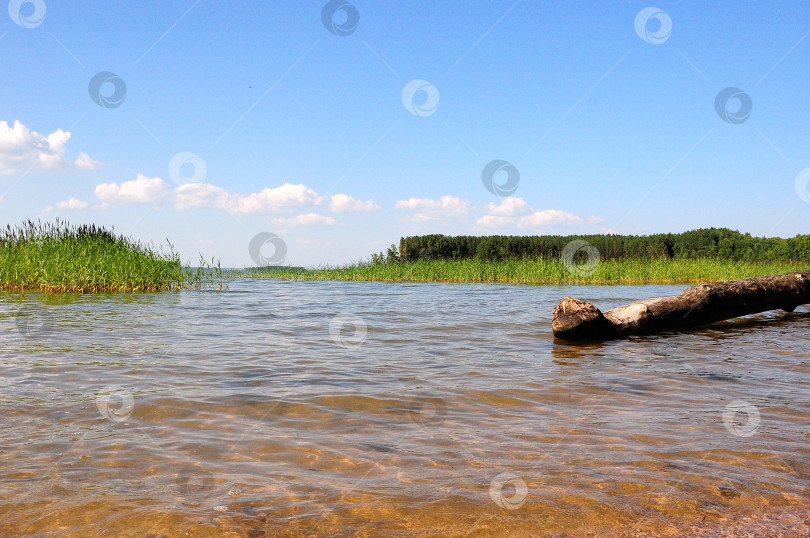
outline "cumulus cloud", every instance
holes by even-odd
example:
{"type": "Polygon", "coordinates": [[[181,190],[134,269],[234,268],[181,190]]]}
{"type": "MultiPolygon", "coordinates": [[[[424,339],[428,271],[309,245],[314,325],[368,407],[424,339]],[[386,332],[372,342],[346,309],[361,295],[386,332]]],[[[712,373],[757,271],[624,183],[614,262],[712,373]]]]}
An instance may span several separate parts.
{"type": "Polygon", "coordinates": [[[382,209],[380,205],[370,199],[365,201],[357,200],[351,196],[346,194],[336,194],[331,197],[330,210],[333,212],[361,212],[376,211],[382,209]]]}
{"type": "Polygon", "coordinates": [[[286,182],[283,186],[272,188],[266,188],[258,193],[253,193],[248,195],[232,194],[229,204],[229,209],[236,213],[280,212],[285,209],[308,205],[317,205],[323,202],[324,198],[302,184],[294,185],[286,182]]]}
{"type": "Polygon", "coordinates": [[[581,217],[559,210],[550,209],[548,210],[536,211],[529,215],[520,218],[517,225],[522,228],[530,227],[535,228],[540,228],[558,225],[568,226],[581,224],[585,221],[581,217]]]}
{"type": "MultiPolygon", "coordinates": [[[[83,201],[76,198],[71,198],[65,201],[60,201],[55,204],[55,209],[64,210],[80,211],[87,208],[89,204],[83,201]]],[[[52,213],[54,209],[54,206],[48,205],[41,213],[45,215],[52,213]]]]}
{"type": "Polygon", "coordinates": [[[180,210],[184,210],[198,208],[208,208],[229,209],[232,195],[221,187],[206,183],[187,183],[176,188],[174,194],[174,199],[175,207],[180,210]]]}
{"type": "Polygon", "coordinates": [[[320,205],[326,198],[301,184],[295,185],[287,183],[275,188],[266,188],[259,192],[245,195],[228,191],[222,187],[207,183],[187,183],[173,188],[159,177],[149,178],[141,174],[135,180],[122,183],[101,184],[96,187],[95,194],[105,207],[114,203],[132,204],[137,203],[155,203],[167,196],[174,204],[177,210],[186,210],[200,208],[221,209],[240,214],[265,213],[278,213],[302,206],[320,205]]]}
{"type": "Polygon", "coordinates": [[[512,217],[492,215],[484,215],[476,220],[476,226],[486,228],[500,228],[515,224],[515,219],[512,217]]]}
{"type": "Polygon", "coordinates": [[[156,203],[169,194],[172,189],[159,177],[150,178],[140,174],[135,180],[121,183],[104,183],[97,186],[94,191],[95,196],[99,199],[105,208],[111,204],[139,204],[156,203]]]}
{"type": "Polygon", "coordinates": [[[395,208],[415,212],[411,215],[411,219],[418,222],[451,218],[458,218],[466,216],[471,208],[471,204],[456,197],[448,196],[444,196],[437,200],[425,198],[411,198],[407,200],[400,200],[396,202],[395,208]]]}
{"type": "MultiPolygon", "coordinates": [[[[548,228],[556,226],[572,226],[582,224],[586,222],[582,217],[557,209],[536,210],[521,198],[507,197],[497,205],[491,202],[484,207],[485,215],[477,219],[475,224],[477,228],[502,228],[510,226],[516,226],[520,228],[548,228]]],[[[592,223],[599,221],[594,216],[586,221],[592,223]]]]}
{"type": "MultiPolygon", "coordinates": [[[[222,187],[207,183],[187,183],[173,188],[159,177],[151,178],[140,175],[135,180],[122,183],[99,184],[95,190],[95,195],[101,202],[101,208],[107,208],[112,204],[156,203],[165,198],[167,202],[171,202],[177,210],[206,209],[220,209],[239,214],[268,213],[290,213],[293,209],[304,206],[318,206],[329,200],[331,210],[335,212],[370,211],[382,209],[374,200],[361,201],[345,194],[338,194],[328,198],[303,185],[286,183],[278,187],[264,189],[259,192],[245,195],[231,192],[222,187]]],[[[332,226],[336,224],[335,218],[314,213],[306,213],[290,217],[280,217],[272,220],[273,224],[281,226],[332,226]]]]}
{"type": "Polygon", "coordinates": [[[295,207],[317,205],[321,204],[325,199],[316,192],[301,184],[295,185],[289,183],[273,188],[266,188],[259,192],[246,195],[235,193],[231,193],[221,187],[205,183],[187,183],[175,189],[175,207],[180,210],[196,208],[212,208],[223,209],[240,214],[265,213],[278,213],[295,207]]]}
{"type": "Polygon", "coordinates": [[[58,129],[46,136],[29,129],[18,120],[11,126],[5,121],[0,121],[0,175],[10,175],[31,171],[64,171],[72,168],[87,169],[97,168],[101,164],[82,151],[74,163],[65,156],[67,142],[71,139],[71,133],[58,129]]]}
{"type": "Polygon", "coordinates": [[[283,226],[309,226],[322,225],[331,226],[335,224],[335,217],[321,215],[314,213],[307,213],[288,218],[276,218],[271,221],[274,225],[283,226]]]}
{"type": "MultiPolygon", "coordinates": [[[[479,229],[486,228],[502,228],[510,226],[516,226],[520,228],[546,228],[554,226],[571,226],[581,224],[586,221],[577,215],[554,209],[535,210],[523,198],[507,197],[497,204],[490,202],[484,206],[483,210],[485,214],[476,220],[475,227],[479,229]]],[[[411,211],[410,219],[416,222],[421,222],[451,218],[458,218],[466,216],[473,208],[470,203],[451,196],[444,196],[439,199],[413,198],[396,202],[395,208],[411,211]]]]}
{"type": "Polygon", "coordinates": [[[78,157],[74,163],[76,167],[87,170],[91,170],[96,169],[100,167],[102,163],[91,158],[88,154],[84,152],[80,152],[78,157]]]}
{"type": "Polygon", "coordinates": [[[524,199],[512,197],[505,197],[499,205],[490,202],[484,208],[487,215],[506,217],[510,217],[530,212],[532,209],[524,199]]]}
{"type": "Polygon", "coordinates": [[[55,208],[63,210],[83,210],[88,207],[88,203],[83,201],[76,198],[70,198],[65,201],[60,201],[55,204],[55,208]]]}

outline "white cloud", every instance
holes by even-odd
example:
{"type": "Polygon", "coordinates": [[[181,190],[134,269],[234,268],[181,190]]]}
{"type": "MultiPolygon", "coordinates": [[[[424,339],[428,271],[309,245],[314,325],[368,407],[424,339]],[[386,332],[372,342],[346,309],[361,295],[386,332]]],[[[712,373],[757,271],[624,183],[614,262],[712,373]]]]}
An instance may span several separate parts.
{"type": "Polygon", "coordinates": [[[149,178],[143,175],[138,175],[138,177],[134,180],[119,184],[113,183],[104,183],[97,186],[94,191],[95,196],[102,202],[102,207],[106,207],[110,204],[116,203],[127,204],[138,204],[153,203],[157,202],[171,192],[170,188],[160,177],[149,178]]]}
{"type": "Polygon", "coordinates": [[[95,194],[106,208],[111,203],[154,203],[171,194],[176,209],[181,210],[200,208],[224,209],[236,213],[244,214],[266,212],[279,212],[283,210],[305,205],[318,205],[326,199],[303,185],[294,185],[287,183],[275,188],[266,188],[259,192],[246,195],[231,193],[221,187],[206,183],[186,183],[173,189],[159,177],[149,178],[140,174],[136,180],[122,183],[101,184],[96,187],[95,194]]]}
{"type": "Polygon", "coordinates": [[[491,228],[500,228],[515,224],[515,218],[495,215],[485,215],[477,219],[475,223],[476,227],[491,228]]]}
{"type": "MultiPolygon", "coordinates": [[[[476,228],[502,228],[515,225],[520,228],[547,228],[557,226],[572,226],[586,223],[582,217],[556,209],[535,210],[522,198],[507,197],[497,205],[491,202],[484,207],[485,215],[477,219],[475,224],[476,228]]],[[[592,224],[601,220],[591,216],[587,222],[592,224]]]]}
{"type": "Polygon", "coordinates": [[[175,207],[180,210],[196,208],[210,208],[225,209],[235,213],[244,214],[273,212],[278,213],[286,209],[309,205],[320,205],[325,199],[316,192],[301,184],[295,185],[289,183],[273,188],[266,188],[259,192],[246,195],[231,193],[222,187],[205,183],[188,183],[175,188],[175,207]]]}
{"type": "Polygon", "coordinates": [[[561,225],[566,226],[582,224],[584,222],[582,218],[573,214],[558,210],[550,209],[548,210],[536,211],[530,215],[525,216],[520,218],[517,225],[522,228],[530,227],[535,228],[540,228],[561,225]]]}
{"type": "Polygon", "coordinates": [[[314,213],[308,213],[288,218],[276,218],[271,221],[274,225],[281,226],[311,226],[322,225],[331,226],[335,224],[335,220],[334,217],[321,215],[314,213]]]}
{"type": "Polygon", "coordinates": [[[78,211],[86,209],[88,207],[88,203],[80,200],[76,198],[71,198],[65,201],[60,201],[55,204],[55,208],[63,210],[76,210],[78,211]]]}
{"type": "Polygon", "coordinates": [[[176,188],[174,194],[175,196],[174,201],[176,209],[183,210],[198,208],[208,208],[229,209],[232,195],[223,188],[218,186],[206,183],[187,183],[176,188]]]}
{"type": "MultiPolygon", "coordinates": [[[[114,183],[97,185],[95,195],[102,203],[102,209],[114,203],[154,203],[166,197],[167,202],[171,201],[177,210],[204,209],[219,209],[238,214],[271,213],[289,213],[295,208],[321,205],[328,200],[332,212],[356,212],[381,210],[381,206],[372,200],[358,200],[347,194],[337,194],[330,197],[322,196],[312,189],[302,184],[285,183],[279,187],[265,188],[258,192],[245,195],[229,191],[222,187],[208,183],[186,183],[173,188],[161,179],[139,175],[137,179],[119,184],[114,183]]],[[[314,212],[289,219],[277,219],[292,225],[324,224],[332,226],[335,222],[332,217],[313,218],[314,212]]]]}
{"type": "Polygon", "coordinates": [[[82,151],[74,163],[65,157],[66,144],[71,139],[71,133],[59,129],[46,136],[30,130],[17,119],[11,128],[6,121],[0,121],[0,175],[10,175],[31,171],[50,171],[67,170],[74,167],[82,169],[90,169],[97,168],[101,163],[92,159],[82,151]]]}
{"type": "Polygon", "coordinates": [[[361,212],[376,211],[382,209],[380,205],[370,199],[365,201],[357,200],[346,194],[336,194],[331,197],[330,210],[333,212],[361,212]]]}
{"type": "Polygon", "coordinates": [[[397,209],[416,211],[410,218],[417,222],[463,217],[467,215],[471,208],[471,204],[467,201],[463,201],[456,197],[448,196],[443,196],[439,200],[423,198],[411,198],[407,200],[400,200],[396,202],[395,207],[397,209]]]}
{"type": "Polygon", "coordinates": [[[92,170],[96,169],[100,167],[102,163],[91,158],[88,154],[84,152],[80,152],[78,157],[74,163],[79,169],[92,170]]]}
{"type": "Polygon", "coordinates": [[[491,202],[484,207],[486,214],[505,217],[510,217],[530,212],[532,209],[523,198],[507,197],[498,205],[491,202]]]}
{"type": "MultiPolygon", "coordinates": [[[[61,210],[67,210],[80,211],[85,209],[88,207],[88,203],[80,200],[76,198],[71,198],[65,201],[60,201],[55,204],[55,208],[61,210]]],[[[53,212],[54,206],[49,205],[43,210],[42,210],[41,214],[48,215],[53,212]]]]}
{"type": "Polygon", "coordinates": [[[285,209],[307,205],[317,205],[323,202],[324,198],[302,184],[294,185],[286,182],[283,186],[272,188],[265,188],[261,192],[248,195],[232,194],[228,209],[236,213],[280,212],[285,209]]]}
{"type": "Polygon", "coordinates": [[[525,214],[532,211],[531,207],[523,198],[505,197],[498,206],[490,201],[484,208],[485,215],[477,219],[475,223],[476,228],[500,228],[515,225],[516,221],[516,216],[525,214]]]}

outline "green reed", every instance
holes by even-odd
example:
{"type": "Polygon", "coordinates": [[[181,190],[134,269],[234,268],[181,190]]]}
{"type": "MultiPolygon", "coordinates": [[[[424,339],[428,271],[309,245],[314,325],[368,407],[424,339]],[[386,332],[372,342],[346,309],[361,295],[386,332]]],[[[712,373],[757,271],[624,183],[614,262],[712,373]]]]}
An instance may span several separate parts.
{"type": "Polygon", "coordinates": [[[71,226],[66,222],[57,220],[54,224],[29,221],[15,227],[9,226],[0,230],[0,289],[54,292],[138,292],[187,289],[220,288],[224,281],[219,265],[200,260],[200,268],[193,269],[183,265],[170,242],[167,250],[154,248],[94,225],[71,226]]]}
{"type": "Polygon", "coordinates": [[[548,259],[512,258],[498,261],[472,259],[424,261],[393,263],[361,263],[337,267],[325,267],[314,269],[279,268],[243,270],[231,273],[232,277],[269,278],[292,280],[391,281],[402,282],[462,282],[542,284],[668,284],[731,280],[807,269],[809,264],[801,261],[736,261],[719,258],[634,259],[602,260],[591,274],[578,274],[565,266],[560,258],[548,259]]]}

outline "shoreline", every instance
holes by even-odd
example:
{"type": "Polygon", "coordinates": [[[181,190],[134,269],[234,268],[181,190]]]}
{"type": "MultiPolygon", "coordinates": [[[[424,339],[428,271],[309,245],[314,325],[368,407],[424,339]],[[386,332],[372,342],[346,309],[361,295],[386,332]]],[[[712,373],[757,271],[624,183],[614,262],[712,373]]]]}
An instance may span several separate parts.
{"type": "Polygon", "coordinates": [[[726,259],[630,259],[605,260],[594,266],[577,266],[563,263],[560,259],[539,259],[522,258],[496,261],[475,260],[444,260],[371,264],[360,263],[346,266],[313,268],[309,269],[277,267],[224,271],[229,278],[243,278],[310,281],[405,282],[467,283],[545,285],[671,285],[726,281],[806,270],[810,263],[801,260],[741,261],[726,259]]]}

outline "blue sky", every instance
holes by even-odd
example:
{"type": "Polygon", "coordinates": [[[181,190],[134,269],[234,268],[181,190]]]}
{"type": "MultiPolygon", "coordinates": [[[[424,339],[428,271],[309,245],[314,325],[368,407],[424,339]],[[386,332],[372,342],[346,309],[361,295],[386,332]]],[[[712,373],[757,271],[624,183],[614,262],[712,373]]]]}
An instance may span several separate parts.
{"type": "Polygon", "coordinates": [[[285,263],[312,265],[354,261],[412,234],[656,233],[721,225],[757,235],[789,236],[808,232],[810,217],[805,170],[810,167],[810,107],[806,107],[810,52],[810,12],[802,1],[761,3],[673,1],[538,2],[384,1],[215,2],[208,0],[131,4],[12,0],[0,19],[0,70],[0,212],[3,224],[34,218],[94,222],[146,241],[171,240],[187,260],[215,256],[227,266],[252,266],[249,243],[260,232],[276,233],[287,245],[285,263]],[[481,172],[494,159],[509,163],[520,176],[515,192],[504,192],[508,171],[497,172],[488,191],[481,172]],[[749,115],[733,97],[721,108],[729,122],[718,113],[715,98],[730,86],[753,104],[749,115]],[[102,71],[101,103],[119,87],[121,99],[104,108],[90,97],[89,82],[102,71]],[[342,29],[355,13],[360,17],[356,27],[342,29]],[[403,97],[405,87],[424,89],[403,97]]]}

